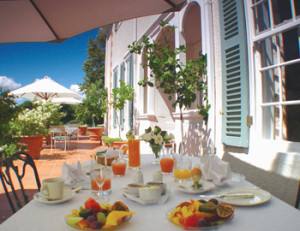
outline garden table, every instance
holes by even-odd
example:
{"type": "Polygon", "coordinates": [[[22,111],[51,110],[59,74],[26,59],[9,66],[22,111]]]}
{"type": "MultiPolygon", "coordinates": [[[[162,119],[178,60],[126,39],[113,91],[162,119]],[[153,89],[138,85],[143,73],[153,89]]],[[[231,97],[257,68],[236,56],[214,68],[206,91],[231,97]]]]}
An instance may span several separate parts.
{"type": "MultiPolygon", "coordinates": [[[[273,196],[271,200],[267,203],[259,206],[247,207],[236,207],[234,216],[232,220],[216,228],[209,230],[230,231],[263,231],[267,230],[278,231],[300,231],[300,211],[273,196]]],[[[123,200],[135,213],[132,219],[127,223],[122,225],[119,229],[132,231],[149,230],[181,230],[166,219],[167,212],[173,208],[179,203],[185,200],[192,199],[197,199],[197,195],[190,195],[179,192],[174,188],[174,182],[172,176],[165,176],[164,180],[168,185],[171,191],[171,195],[168,201],[162,205],[155,205],[143,206],[124,198],[120,189],[130,183],[134,173],[132,169],[123,177],[114,177],[112,180],[112,193],[110,196],[110,201],[123,200]]],[[[70,213],[72,209],[80,207],[91,194],[90,190],[82,190],[73,197],[73,199],[62,204],[52,205],[47,205],[32,201],[0,225],[0,231],[22,231],[26,230],[31,231],[59,231],[72,230],[64,223],[64,216],[70,213]]],[[[142,155],[142,167],[145,181],[150,181],[153,173],[159,169],[159,166],[151,163],[153,159],[153,155],[142,155]]],[[[233,188],[245,184],[249,186],[250,182],[244,181],[230,185],[233,188]]],[[[217,193],[225,189],[222,187],[210,193],[217,193]]]]}

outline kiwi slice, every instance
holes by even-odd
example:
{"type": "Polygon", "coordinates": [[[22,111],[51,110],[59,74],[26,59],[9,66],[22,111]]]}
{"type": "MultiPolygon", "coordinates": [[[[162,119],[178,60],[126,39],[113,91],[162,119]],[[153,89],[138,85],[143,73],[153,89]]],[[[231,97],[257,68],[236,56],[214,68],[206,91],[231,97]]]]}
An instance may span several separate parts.
{"type": "Polygon", "coordinates": [[[211,213],[215,212],[218,206],[213,202],[209,201],[205,203],[200,205],[198,210],[201,212],[211,212],[211,213]]]}

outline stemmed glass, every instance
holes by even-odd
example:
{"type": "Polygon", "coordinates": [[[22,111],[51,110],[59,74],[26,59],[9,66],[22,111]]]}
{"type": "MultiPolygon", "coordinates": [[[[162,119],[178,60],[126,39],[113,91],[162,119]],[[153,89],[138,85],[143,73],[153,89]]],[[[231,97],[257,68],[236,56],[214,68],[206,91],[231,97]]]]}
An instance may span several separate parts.
{"type": "Polygon", "coordinates": [[[93,169],[91,172],[91,188],[94,193],[95,191],[100,201],[107,201],[107,198],[104,197],[103,190],[103,186],[106,179],[105,169],[106,168],[102,167],[99,169],[93,169]]]}

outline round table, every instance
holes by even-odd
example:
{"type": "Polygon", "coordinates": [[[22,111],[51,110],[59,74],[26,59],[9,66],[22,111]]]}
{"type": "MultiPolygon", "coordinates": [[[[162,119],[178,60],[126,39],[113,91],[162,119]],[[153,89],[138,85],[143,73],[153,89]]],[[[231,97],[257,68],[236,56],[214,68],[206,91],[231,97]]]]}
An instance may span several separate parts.
{"type": "MultiPolygon", "coordinates": [[[[112,193],[110,196],[110,202],[120,200],[124,201],[135,214],[129,222],[122,225],[119,230],[141,231],[142,230],[162,230],[166,231],[181,230],[181,228],[174,225],[167,220],[167,213],[179,203],[185,200],[192,199],[197,199],[198,195],[190,195],[179,192],[175,189],[175,185],[172,175],[165,176],[164,180],[171,192],[171,196],[165,204],[159,205],[149,205],[145,206],[138,204],[123,197],[121,189],[131,182],[135,173],[133,170],[129,170],[124,177],[112,177],[112,193]]],[[[271,201],[263,205],[252,207],[236,207],[234,218],[230,221],[213,230],[224,231],[249,231],[247,230],[263,231],[267,230],[278,231],[286,230],[293,231],[299,230],[300,224],[300,211],[281,201],[275,197],[272,197],[271,201]]],[[[6,231],[10,230],[19,231],[27,230],[34,231],[63,231],[71,229],[65,223],[64,216],[70,213],[72,209],[78,209],[91,195],[90,190],[82,190],[69,201],[63,204],[51,205],[42,204],[35,201],[32,201],[0,225],[0,231],[6,231]]],[[[159,165],[154,165],[151,163],[154,159],[154,155],[142,155],[142,168],[145,182],[152,180],[152,176],[154,172],[159,170],[159,165]]],[[[233,188],[243,185],[254,186],[248,182],[245,181],[230,185],[233,188]]],[[[217,193],[229,187],[227,186],[218,188],[210,193],[217,193]]]]}

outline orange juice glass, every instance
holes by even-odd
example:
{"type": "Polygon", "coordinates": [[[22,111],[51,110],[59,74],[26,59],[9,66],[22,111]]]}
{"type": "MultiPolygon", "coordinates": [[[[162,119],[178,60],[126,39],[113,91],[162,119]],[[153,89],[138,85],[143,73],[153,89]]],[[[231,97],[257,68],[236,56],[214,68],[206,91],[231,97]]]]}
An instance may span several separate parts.
{"type": "Polygon", "coordinates": [[[129,153],[128,154],[129,163],[129,167],[134,168],[139,168],[140,166],[140,141],[138,140],[132,139],[134,140],[128,140],[128,149],[129,153]]]}
{"type": "MultiPolygon", "coordinates": [[[[111,180],[110,178],[106,178],[105,177],[104,182],[102,186],[102,190],[104,191],[111,190],[111,180]]],[[[99,191],[99,189],[98,185],[96,181],[96,179],[92,179],[91,182],[91,189],[95,191],[99,191]]]]}
{"type": "Polygon", "coordinates": [[[180,180],[186,180],[190,178],[191,178],[191,170],[187,169],[175,169],[174,172],[174,177],[180,180]]]}
{"type": "Polygon", "coordinates": [[[117,161],[113,161],[112,166],[112,170],[114,175],[120,176],[124,176],[126,171],[126,163],[125,161],[121,161],[115,160],[117,161]]]}
{"type": "Polygon", "coordinates": [[[111,190],[111,179],[109,178],[105,178],[104,181],[104,183],[102,187],[102,190],[105,191],[111,190]]]}
{"type": "Polygon", "coordinates": [[[174,163],[174,159],[171,157],[162,157],[160,161],[161,172],[162,171],[164,173],[171,173],[173,171],[174,163]]]}

